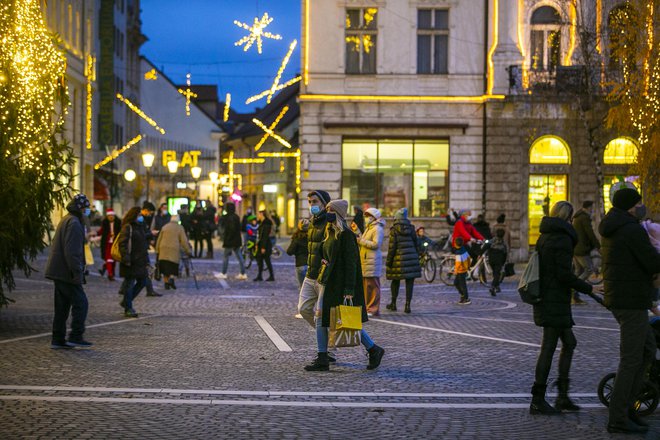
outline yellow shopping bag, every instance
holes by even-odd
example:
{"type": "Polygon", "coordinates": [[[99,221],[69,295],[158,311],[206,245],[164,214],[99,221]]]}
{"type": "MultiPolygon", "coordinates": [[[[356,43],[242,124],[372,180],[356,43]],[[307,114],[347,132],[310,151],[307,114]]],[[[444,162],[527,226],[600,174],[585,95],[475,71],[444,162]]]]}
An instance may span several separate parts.
{"type": "Polygon", "coordinates": [[[335,306],[335,328],[338,330],[346,329],[347,330],[362,330],[362,306],[352,306],[352,299],[349,305],[344,301],[344,305],[335,306]]]}
{"type": "Polygon", "coordinates": [[[86,265],[94,265],[94,259],[92,251],[89,243],[85,243],[84,245],[84,249],[85,259],[86,265]]]}
{"type": "Polygon", "coordinates": [[[361,343],[361,339],[360,330],[350,329],[336,329],[336,313],[339,307],[333,307],[330,311],[330,324],[328,345],[332,348],[351,347],[359,346],[361,343]]]}

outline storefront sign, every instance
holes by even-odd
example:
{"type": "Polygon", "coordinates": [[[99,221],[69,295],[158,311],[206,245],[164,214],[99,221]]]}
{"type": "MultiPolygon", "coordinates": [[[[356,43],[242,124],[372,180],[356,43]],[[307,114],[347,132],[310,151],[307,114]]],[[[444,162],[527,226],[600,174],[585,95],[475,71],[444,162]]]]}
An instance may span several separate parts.
{"type": "Polygon", "coordinates": [[[198,166],[198,161],[201,151],[197,150],[190,151],[184,152],[180,160],[177,156],[177,152],[173,150],[164,150],[162,153],[162,163],[164,167],[167,167],[167,163],[170,161],[179,161],[179,167],[182,168],[186,166],[190,167],[194,167],[198,166]]]}

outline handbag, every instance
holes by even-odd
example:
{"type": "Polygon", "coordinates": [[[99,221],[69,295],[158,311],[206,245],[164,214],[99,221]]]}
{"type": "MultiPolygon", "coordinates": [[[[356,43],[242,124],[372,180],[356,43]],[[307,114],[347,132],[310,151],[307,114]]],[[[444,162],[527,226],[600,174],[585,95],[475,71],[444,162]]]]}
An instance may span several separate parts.
{"type": "Polygon", "coordinates": [[[350,329],[336,329],[336,313],[337,307],[330,308],[330,324],[328,344],[331,348],[354,347],[361,345],[361,339],[360,330],[350,329]]]}
{"type": "MultiPolygon", "coordinates": [[[[112,245],[111,250],[111,256],[113,260],[118,262],[122,262],[122,257],[119,246],[119,242],[121,241],[122,232],[120,232],[115,238],[112,245]]],[[[128,256],[130,260],[130,255],[132,247],[132,228],[129,224],[128,250],[128,256]]]]}
{"type": "Polygon", "coordinates": [[[90,244],[85,242],[84,246],[85,262],[86,265],[94,265],[94,259],[90,244]]]}
{"type": "Polygon", "coordinates": [[[504,275],[505,277],[509,277],[515,275],[514,263],[506,263],[504,267],[504,275]]]}
{"type": "Polygon", "coordinates": [[[538,252],[534,251],[531,256],[527,265],[525,268],[518,285],[518,291],[522,301],[528,304],[533,305],[541,303],[540,279],[539,272],[539,257],[538,252]]]}
{"type": "Polygon", "coordinates": [[[353,305],[352,298],[350,301],[350,305],[345,298],[343,305],[335,306],[335,328],[338,330],[346,329],[351,330],[362,330],[362,307],[353,305]]]}

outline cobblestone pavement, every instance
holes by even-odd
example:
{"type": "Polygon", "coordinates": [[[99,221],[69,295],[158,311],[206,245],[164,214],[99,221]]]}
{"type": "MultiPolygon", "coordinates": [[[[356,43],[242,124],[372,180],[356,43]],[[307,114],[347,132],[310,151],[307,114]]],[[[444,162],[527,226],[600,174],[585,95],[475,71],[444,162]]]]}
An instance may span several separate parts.
{"type": "MultiPolygon", "coordinates": [[[[380,369],[367,372],[363,348],[337,350],[338,361],[328,373],[307,373],[301,368],[315,356],[315,335],[307,323],[294,317],[298,295],[292,259],[275,260],[277,282],[219,281],[215,276],[221,265],[218,260],[194,260],[200,288],[196,290],[191,277],[178,280],[178,291],[165,291],[155,283],[163,298],[139,296],[135,303],[140,319],[124,319],[119,306],[118,284],[91,275],[86,286],[90,307],[86,337],[95,343],[93,349],[58,351],[49,348],[52,313],[52,285],[39,274],[17,280],[16,303],[0,312],[0,438],[113,438],[258,439],[271,438],[392,439],[592,439],[617,438],[606,433],[607,410],[597,401],[596,388],[601,377],[616,369],[618,348],[617,325],[606,310],[593,302],[574,309],[578,345],[573,364],[571,389],[576,401],[585,407],[580,413],[551,418],[528,415],[529,394],[541,332],[533,325],[530,307],[520,302],[511,280],[503,285],[504,292],[492,299],[484,287],[470,284],[471,306],[457,306],[458,293],[442,284],[417,282],[411,315],[383,310],[391,295],[383,282],[382,315],[365,325],[374,340],[387,350],[380,369]],[[280,351],[262,327],[265,321],[292,351],[280,351]]],[[[645,439],[660,439],[660,410],[648,418],[653,427],[645,439]]],[[[238,272],[235,264],[230,265],[230,276],[238,272]]],[[[44,256],[35,263],[37,268],[43,267],[44,256]]],[[[255,277],[254,266],[247,275],[255,277]]]]}

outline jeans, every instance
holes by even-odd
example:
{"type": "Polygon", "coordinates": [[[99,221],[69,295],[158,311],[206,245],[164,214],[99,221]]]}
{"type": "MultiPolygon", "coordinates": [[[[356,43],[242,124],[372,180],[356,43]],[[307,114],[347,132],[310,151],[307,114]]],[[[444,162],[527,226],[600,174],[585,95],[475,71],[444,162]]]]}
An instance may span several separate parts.
{"type": "Polygon", "coordinates": [[[228,268],[229,258],[233,252],[235,254],[238,260],[240,268],[240,273],[241,275],[245,274],[245,271],[243,258],[239,248],[225,248],[224,251],[223,262],[223,266],[222,273],[226,275],[228,268]]]}
{"type": "Polygon", "coordinates": [[[559,357],[559,380],[568,380],[573,353],[577,343],[576,339],[571,328],[563,328],[543,327],[543,332],[541,348],[537,361],[535,373],[535,383],[540,384],[546,384],[547,382],[558,340],[562,340],[562,346],[559,357]]]}
{"type": "Polygon", "coordinates": [[[297,279],[299,286],[299,288],[302,288],[303,283],[305,279],[307,271],[307,265],[303,265],[305,266],[297,266],[296,269],[296,273],[297,279]]]}
{"type": "Polygon", "coordinates": [[[314,329],[316,325],[314,317],[315,313],[315,307],[318,301],[319,297],[322,293],[324,288],[318,281],[307,278],[305,278],[299,293],[298,312],[314,329]]]}
{"type": "MultiPolygon", "coordinates": [[[[405,286],[406,292],[406,302],[410,302],[412,300],[414,283],[414,278],[407,278],[405,280],[406,288],[405,286]]],[[[391,287],[392,303],[395,305],[399,294],[400,280],[391,280],[391,287]]]]}
{"type": "Polygon", "coordinates": [[[81,285],[67,283],[60,281],[54,281],[54,313],[52,331],[52,343],[63,344],[66,339],[66,325],[70,311],[72,316],[71,329],[69,336],[69,340],[81,340],[85,330],[85,322],[88,311],[88,302],[87,297],[81,285]]]}
{"type": "Polygon", "coordinates": [[[125,310],[130,310],[133,308],[132,304],[133,300],[137,297],[141,290],[145,287],[148,278],[140,278],[126,277],[125,280],[126,288],[124,292],[124,302],[123,300],[125,310]]]}
{"type": "Polygon", "coordinates": [[[197,233],[194,238],[194,257],[199,258],[203,256],[204,238],[200,235],[202,234],[197,233]]]}
{"type": "MultiPolygon", "coordinates": [[[[595,273],[595,269],[590,255],[586,255],[582,256],[574,256],[573,259],[576,275],[580,280],[586,281],[591,275],[595,273]]],[[[573,299],[575,300],[579,299],[579,294],[577,291],[573,291],[573,299]]]]}
{"type": "Polygon", "coordinates": [[[656,341],[651,327],[650,327],[646,310],[631,310],[611,309],[612,313],[620,326],[620,360],[611,397],[609,409],[609,424],[625,424],[628,419],[628,411],[633,409],[633,405],[642,388],[649,367],[655,358],[656,348],[656,341]]]}
{"type": "Polygon", "coordinates": [[[376,277],[364,277],[363,282],[365,298],[365,305],[367,312],[372,314],[374,316],[379,316],[380,299],[380,295],[381,291],[380,286],[380,278],[376,277]]]}
{"type": "Polygon", "coordinates": [[[460,300],[464,301],[469,299],[469,295],[467,285],[467,273],[460,273],[455,275],[454,281],[454,285],[458,291],[460,295],[460,300]]]}

